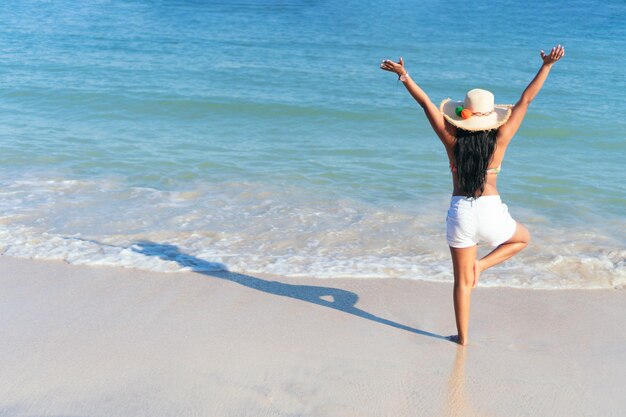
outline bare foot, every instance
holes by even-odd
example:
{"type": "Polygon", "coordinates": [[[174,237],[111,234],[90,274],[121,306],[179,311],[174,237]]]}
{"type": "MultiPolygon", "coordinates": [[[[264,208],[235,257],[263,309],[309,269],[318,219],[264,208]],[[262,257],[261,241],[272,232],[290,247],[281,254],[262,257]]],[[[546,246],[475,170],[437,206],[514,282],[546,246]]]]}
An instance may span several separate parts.
{"type": "Polygon", "coordinates": [[[451,335],[453,336],[449,336],[448,339],[453,342],[463,346],[467,346],[469,342],[467,339],[460,339],[458,335],[451,335]]]}
{"type": "Polygon", "coordinates": [[[474,279],[473,283],[472,288],[475,288],[477,285],[478,279],[480,275],[481,271],[482,273],[480,266],[480,261],[477,259],[474,264],[473,269],[474,275],[474,279]]]}

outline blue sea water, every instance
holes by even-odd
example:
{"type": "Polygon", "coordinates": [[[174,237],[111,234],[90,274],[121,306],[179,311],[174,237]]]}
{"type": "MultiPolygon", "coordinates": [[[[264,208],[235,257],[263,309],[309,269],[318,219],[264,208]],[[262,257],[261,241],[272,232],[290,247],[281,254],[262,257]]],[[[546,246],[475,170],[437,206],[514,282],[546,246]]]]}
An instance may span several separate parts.
{"type": "Polygon", "coordinates": [[[183,269],[173,256],[148,256],[137,248],[142,241],[179,246],[180,252],[241,272],[320,277],[397,278],[452,281],[451,266],[445,239],[445,215],[452,188],[446,154],[420,109],[393,75],[379,70],[380,59],[403,57],[408,70],[436,104],[448,97],[462,99],[467,90],[478,87],[494,91],[497,103],[514,103],[540,66],[539,51],[563,43],[567,54],[554,68],[507,152],[497,186],[512,215],[530,228],[534,241],[522,254],[481,276],[483,284],[536,288],[620,288],[626,285],[625,120],[626,4],[622,1],[485,2],[253,1],[74,1],[8,1],[0,3],[0,253],[10,256],[65,260],[77,264],[112,265],[166,271],[183,269]]]}

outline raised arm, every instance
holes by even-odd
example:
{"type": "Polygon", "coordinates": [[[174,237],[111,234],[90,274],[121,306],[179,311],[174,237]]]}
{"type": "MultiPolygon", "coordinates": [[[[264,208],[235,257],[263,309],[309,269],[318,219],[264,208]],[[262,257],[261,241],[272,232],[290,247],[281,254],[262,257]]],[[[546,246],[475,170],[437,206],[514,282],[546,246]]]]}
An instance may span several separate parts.
{"type": "Polygon", "coordinates": [[[454,139],[454,135],[450,132],[446,130],[446,124],[443,116],[436,105],[430,99],[427,95],[412,79],[404,67],[404,63],[401,56],[398,63],[388,60],[383,60],[380,65],[381,69],[397,74],[405,86],[407,90],[411,95],[423,109],[433,129],[445,146],[453,146],[454,139]]]}
{"type": "Polygon", "coordinates": [[[552,67],[552,65],[564,56],[564,46],[558,45],[551,49],[550,55],[546,55],[543,50],[539,54],[544,62],[536,75],[524,91],[517,103],[513,107],[511,115],[505,124],[498,129],[498,143],[508,144],[518,129],[524,118],[529,105],[537,95],[541,89],[552,67]]]}

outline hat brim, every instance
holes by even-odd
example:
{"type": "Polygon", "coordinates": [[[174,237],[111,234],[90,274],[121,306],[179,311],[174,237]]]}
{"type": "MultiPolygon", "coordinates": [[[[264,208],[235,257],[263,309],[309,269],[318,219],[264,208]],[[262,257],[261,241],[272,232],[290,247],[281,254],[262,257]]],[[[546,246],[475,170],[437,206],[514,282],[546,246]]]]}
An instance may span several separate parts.
{"type": "Polygon", "coordinates": [[[494,105],[494,112],[487,116],[473,116],[468,119],[464,119],[456,115],[455,109],[459,106],[463,106],[464,102],[462,101],[453,101],[449,98],[442,101],[440,105],[440,110],[445,118],[453,125],[459,128],[470,131],[475,131],[496,129],[505,123],[511,115],[512,105],[501,105],[503,104],[494,105]]]}

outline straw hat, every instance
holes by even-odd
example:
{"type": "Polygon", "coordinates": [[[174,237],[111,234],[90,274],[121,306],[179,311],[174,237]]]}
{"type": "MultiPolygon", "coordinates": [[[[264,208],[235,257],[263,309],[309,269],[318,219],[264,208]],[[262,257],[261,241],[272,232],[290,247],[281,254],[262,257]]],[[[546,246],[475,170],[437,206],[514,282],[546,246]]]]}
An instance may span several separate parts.
{"type": "Polygon", "coordinates": [[[511,113],[512,105],[494,105],[494,96],[491,92],[481,89],[474,89],[467,92],[464,101],[453,101],[449,98],[443,101],[440,105],[440,110],[445,118],[452,124],[457,127],[465,130],[474,131],[496,129],[507,121],[511,113]]]}

